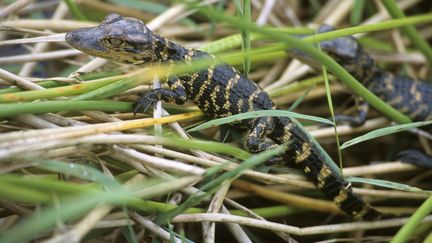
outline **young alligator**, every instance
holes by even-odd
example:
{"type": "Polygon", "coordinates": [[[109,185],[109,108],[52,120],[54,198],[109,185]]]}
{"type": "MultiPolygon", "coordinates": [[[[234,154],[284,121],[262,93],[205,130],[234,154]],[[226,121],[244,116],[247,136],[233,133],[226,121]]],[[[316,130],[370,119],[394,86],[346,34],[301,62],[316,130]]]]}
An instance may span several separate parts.
{"type": "MultiPolygon", "coordinates": [[[[237,128],[251,129],[247,139],[247,148],[252,152],[259,152],[290,141],[290,147],[284,155],[272,159],[272,163],[293,161],[323,193],[345,212],[356,218],[374,219],[379,218],[381,214],[366,203],[357,195],[353,193],[349,183],[343,179],[340,175],[325,163],[325,157],[316,146],[308,137],[305,132],[287,117],[263,117],[250,120],[244,120],[231,125],[237,128]]],[[[228,64],[218,64],[200,71],[183,75],[178,77],[174,75],[168,78],[169,89],[155,89],[145,94],[137,101],[135,111],[145,111],[159,100],[184,104],[188,99],[193,101],[203,112],[212,117],[218,118],[251,111],[276,109],[267,93],[228,64]]],[[[204,58],[215,58],[209,54],[198,50],[188,49],[169,41],[148,29],[142,21],[134,18],[123,17],[114,14],[106,17],[104,21],[96,27],[79,29],[68,33],[65,40],[73,47],[94,56],[110,59],[119,63],[139,64],[157,62],[165,63],[174,62],[188,62],[204,58]]]]}
{"type": "MultiPolygon", "coordinates": [[[[432,119],[432,85],[425,81],[414,80],[407,77],[393,74],[378,67],[372,58],[364,50],[354,37],[349,36],[332,40],[320,42],[320,48],[327,53],[368,89],[388,104],[408,116],[415,121],[423,121],[432,119]]],[[[298,52],[294,51],[293,56],[317,68],[321,68],[320,64],[308,57],[298,52]]],[[[331,26],[327,25],[323,25],[318,29],[317,33],[327,32],[335,29],[331,26]]]]}
{"type": "MultiPolygon", "coordinates": [[[[320,42],[320,48],[327,53],[368,89],[388,104],[409,117],[414,121],[424,121],[432,119],[432,86],[430,82],[411,79],[410,77],[396,75],[378,67],[373,59],[364,50],[354,37],[347,36],[327,41],[320,42]]],[[[413,149],[408,149],[398,153],[396,156],[398,160],[427,168],[432,168],[432,157],[413,149]]],[[[338,116],[343,121],[349,122],[353,125],[359,125],[365,122],[368,106],[365,102],[358,108],[359,112],[356,117],[344,116],[338,116]]],[[[300,52],[293,50],[291,55],[312,66],[318,69],[321,69],[321,64],[300,52]]],[[[334,29],[332,26],[324,25],[318,28],[318,33],[327,32],[334,29]]]]}

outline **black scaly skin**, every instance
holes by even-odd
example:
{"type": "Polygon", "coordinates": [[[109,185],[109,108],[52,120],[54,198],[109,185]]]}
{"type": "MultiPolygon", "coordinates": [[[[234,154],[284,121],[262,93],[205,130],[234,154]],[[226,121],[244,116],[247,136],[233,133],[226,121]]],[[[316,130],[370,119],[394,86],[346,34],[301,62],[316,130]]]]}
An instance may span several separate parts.
{"type": "MultiPolygon", "coordinates": [[[[330,55],[352,75],[367,88],[385,102],[409,117],[414,121],[424,121],[432,119],[432,86],[430,82],[410,79],[409,77],[396,75],[378,67],[373,59],[364,50],[354,37],[350,36],[344,37],[322,42],[320,44],[321,49],[330,55]]],[[[432,157],[415,150],[411,149],[400,152],[395,156],[397,160],[413,164],[427,168],[432,168],[432,157]]],[[[359,125],[363,124],[366,118],[368,107],[367,102],[358,107],[359,112],[357,117],[341,116],[337,116],[343,121],[349,122],[353,125],[359,125]]],[[[292,55],[316,68],[321,68],[319,64],[309,57],[297,51],[292,51],[292,55]]],[[[323,25],[318,29],[318,33],[327,32],[335,29],[331,26],[327,25],[323,25]]]]}
{"type": "MultiPolygon", "coordinates": [[[[321,49],[330,55],[352,75],[360,82],[372,92],[388,104],[395,108],[415,121],[423,121],[432,119],[432,85],[425,81],[413,80],[408,77],[396,75],[382,69],[377,66],[372,58],[364,50],[354,37],[349,36],[327,41],[320,42],[321,49]]],[[[318,30],[319,33],[333,30],[333,26],[323,25],[318,30]]],[[[309,60],[305,61],[314,66],[309,60]]]]}
{"type": "MultiPolygon", "coordinates": [[[[287,117],[263,117],[252,120],[245,120],[231,124],[233,127],[251,129],[247,139],[247,147],[252,152],[259,152],[289,141],[291,146],[284,155],[272,159],[271,163],[294,161],[326,196],[333,201],[346,213],[356,218],[373,219],[378,219],[382,215],[366,203],[357,195],[353,193],[350,185],[336,172],[326,165],[324,156],[303,131],[287,117]]],[[[226,64],[217,64],[199,72],[191,73],[179,77],[171,76],[168,80],[169,89],[155,89],[143,95],[136,103],[136,111],[145,111],[159,100],[184,104],[187,100],[191,100],[206,114],[214,118],[218,118],[250,111],[276,109],[267,93],[232,67],[226,64]]],[[[70,45],[89,54],[119,62],[136,64],[154,62],[174,62],[178,61],[187,62],[195,61],[201,58],[213,58],[210,54],[197,50],[188,49],[169,41],[150,31],[141,20],[130,18],[124,18],[117,15],[109,15],[99,26],[92,28],[79,29],[68,33],[66,39],[70,45]]]]}

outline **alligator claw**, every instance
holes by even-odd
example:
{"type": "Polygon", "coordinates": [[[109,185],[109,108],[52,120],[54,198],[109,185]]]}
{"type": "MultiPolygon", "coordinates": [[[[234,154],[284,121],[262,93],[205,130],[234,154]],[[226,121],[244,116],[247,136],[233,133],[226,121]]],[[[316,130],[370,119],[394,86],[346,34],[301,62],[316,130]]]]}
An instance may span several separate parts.
{"type": "Polygon", "coordinates": [[[157,102],[159,101],[156,96],[152,93],[145,93],[135,102],[134,109],[134,114],[140,112],[144,113],[148,111],[150,107],[154,107],[157,102]]]}

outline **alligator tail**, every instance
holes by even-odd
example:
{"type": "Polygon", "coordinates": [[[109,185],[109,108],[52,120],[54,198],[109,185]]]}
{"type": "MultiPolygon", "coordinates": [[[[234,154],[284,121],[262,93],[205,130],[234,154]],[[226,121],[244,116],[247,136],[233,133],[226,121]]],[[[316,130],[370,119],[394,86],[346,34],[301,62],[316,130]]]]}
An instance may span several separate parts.
{"type": "Polygon", "coordinates": [[[275,131],[284,131],[283,134],[273,134],[273,137],[281,143],[289,142],[289,148],[286,153],[287,159],[293,160],[295,164],[299,169],[303,170],[307,177],[331,200],[343,211],[348,214],[357,219],[361,219],[374,220],[382,217],[382,214],[376,210],[370,205],[364,201],[361,197],[353,192],[350,184],[336,171],[326,163],[326,157],[320,149],[318,144],[307,135],[297,123],[286,117],[278,117],[277,126],[283,126],[283,129],[275,129],[275,131]]]}

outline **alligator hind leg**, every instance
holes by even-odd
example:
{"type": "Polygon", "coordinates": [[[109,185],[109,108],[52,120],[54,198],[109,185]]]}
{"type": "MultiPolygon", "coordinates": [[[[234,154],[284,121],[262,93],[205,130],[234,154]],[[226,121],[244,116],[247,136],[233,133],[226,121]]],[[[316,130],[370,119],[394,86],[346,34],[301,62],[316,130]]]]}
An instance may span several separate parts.
{"type": "Polygon", "coordinates": [[[427,168],[432,169],[432,157],[417,150],[413,149],[409,149],[401,151],[395,155],[396,159],[402,162],[407,163],[414,164],[414,165],[427,168]]]}
{"type": "MultiPolygon", "coordinates": [[[[260,117],[252,120],[252,127],[251,131],[248,136],[246,143],[248,150],[253,153],[257,153],[279,146],[274,141],[270,140],[267,136],[273,129],[275,125],[272,117],[260,117]]],[[[280,162],[283,160],[283,156],[276,156],[268,160],[266,164],[272,164],[280,162]]]]}
{"type": "Polygon", "coordinates": [[[365,101],[359,98],[359,104],[356,105],[357,114],[353,115],[338,115],[340,114],[335,115],[335,120],[336,124],[348,124],[353,127],[355,127],[363,125],[366,120],[366,117],[369,110],[369,104],[365,101]]]}

